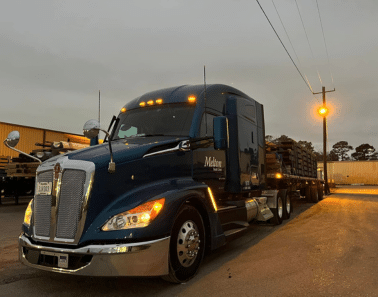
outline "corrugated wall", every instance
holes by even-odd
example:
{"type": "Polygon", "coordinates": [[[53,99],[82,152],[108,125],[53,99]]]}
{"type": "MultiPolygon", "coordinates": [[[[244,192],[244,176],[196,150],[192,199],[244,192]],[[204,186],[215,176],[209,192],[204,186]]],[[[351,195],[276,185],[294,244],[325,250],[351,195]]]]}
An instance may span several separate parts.
{"type": "MultiPolygon", "coordinates": [[[[374,185],[378,185],[378,161],[340,161],[338,162],[327,162],[327,173],[329,182],[337,184],[359,184],[374,185]]],[[[323,163],[318,163],[318,168],[323,170],[323,163]]]]}
{"type": "Polygon", "coordinates": [[[35,146],[35,142],[43,143],[44,137],[44,130],[45,132],[45,141],[67,141],[69,138],[71,142],[76,142],[85,144],[89,144],[89,140],[84,137],[79,135],[56,131],[24,126],[19,125],[0,122],[0,156],[5,156],[18,157],[18,153],[6,147],[3,142],[11,131],[16,130],[20,132],[20,140],[16,148],[24,152],[29,153],[33,150],[42,147],[35,146]]]}

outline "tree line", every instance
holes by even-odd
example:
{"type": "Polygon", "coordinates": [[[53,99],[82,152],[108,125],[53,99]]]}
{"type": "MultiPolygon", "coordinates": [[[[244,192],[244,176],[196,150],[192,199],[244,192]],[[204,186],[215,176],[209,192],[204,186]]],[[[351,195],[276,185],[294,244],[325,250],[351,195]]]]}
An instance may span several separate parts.
{"type": "MultiPolygon", "coordinates": [[[[341,161],[352,160],[359,161],[374,160],[378,160],[378,153],[372,145],[366,143],[358,146],[354,150],[353,146],[349,145],[347,141],[339,141],[333,145],[331,151],[327,153],[327,161],[341,161]],[[351,153],[349,156],[349,151],[351,153]]],[[[296,142],[306,149],[312,152],[316,155],[318,161],[323,161],[323,151],[315,151],[314,147],[311,142],[301,140],[301,141],[296,142]]],[[[293,140],[285,135],[281,135],[280,137],[276,138],[270,135],[266,135],[265,140],[276,144],[280,143],[284,141],[288,141],[293,140]]]]}

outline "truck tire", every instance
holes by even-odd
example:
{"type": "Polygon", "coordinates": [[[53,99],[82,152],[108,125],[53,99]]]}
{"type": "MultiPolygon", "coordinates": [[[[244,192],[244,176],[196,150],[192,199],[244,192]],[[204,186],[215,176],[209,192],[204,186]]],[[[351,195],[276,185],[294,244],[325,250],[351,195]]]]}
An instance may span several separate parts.
{"type": "Polygon", "coordinates": [[[323,184],[319,184],[317,188],[318,192],[318,200],[320,201],[324,199],[324,188],[323,184]]]}
{"type": "Polygon", "coordinates": [[[307,202],[312,202],[311,193],[311,186],[306,186],[305,189],[305,198],[307,202]]]}
{"type": "Polygon", "coordinates": [[[163,276],[162,278],[167,281],[175,283],[182,283],[186,282],[195,276],[198,271],[204,255],[205,241],[205,230],[203,220],[197,209],[186,204],[179,212],[173,227],[170,240],[169,263],[169,275],[163,276]]]}
{"type": "Polygon", "coordinates": [[[277,208],[272,208],[271,210],[274,216],[274,217],[270,219],[270,222],[275,225],[279,225],[281,224],[283,220],[284,206],[284,201],[282,197],[282,194],[279,192],[277,195],[276,200],[276,204],[277,208]]]}
{"type": "Polygon", "coordinates": [[[292,208],[293,206],[291,199],[291,197],[288,192],[285,197],[284,200],[283,218],[284,219],[289,219],[293,210],[292,208]]]}
{"type": "Polygon", "coordinates": [[[317,186],[312,186],[311,189],[311,201],[309,202],[316,203],[319,201],[318,193],[318,189],[317,186]]]}

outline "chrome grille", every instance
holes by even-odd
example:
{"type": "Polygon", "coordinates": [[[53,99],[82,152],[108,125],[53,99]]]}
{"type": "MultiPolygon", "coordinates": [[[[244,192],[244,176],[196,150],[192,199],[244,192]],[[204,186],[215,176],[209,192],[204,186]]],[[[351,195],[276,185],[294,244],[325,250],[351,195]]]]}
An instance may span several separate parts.
{"type": "MultiPolygon", "coordinates": [[[[34,219],[35,235],[40,236],[49,237],[50,235],[51,210],[51,206],[52,196],[51,195],[36,195],[34,199],[34,219]]],[[[37,175],[37,182],[53,182],[53,174],[51,170],[43,172],[37,175]]]]}
{"type": "Polygon", "coordinates": [[[69,239],[74,239],[75,237],[79,221],[81,214],[81,209],[83,201],[84,193],[84,187],[86,175],[86,171],[68,169],[63,172],[60,192],[59,199],[56,238],[69,239]]]}

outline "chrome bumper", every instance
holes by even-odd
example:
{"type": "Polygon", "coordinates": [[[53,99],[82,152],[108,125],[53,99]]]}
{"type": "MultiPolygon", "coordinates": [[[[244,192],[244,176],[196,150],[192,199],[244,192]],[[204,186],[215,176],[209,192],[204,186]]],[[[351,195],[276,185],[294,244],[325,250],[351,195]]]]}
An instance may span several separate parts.
{"type": "Polygon", "coordinates": [[[22,233],[19,237],[19,258],[22,263],[28,266],[44,270],[77,275],[100,276],[159,276],[169,274],[168,264],[168,260],[170,237],[140,243],[122,244],[94,245],[90,245],[79,248],[60,248],[43,246],[34,244],[22,233]],[[62,268],[58,267],[56,257],[61,254],[68,254],[68,268],[62,268]],[[49,257],[47,262],[42,261],[45,256],[49,257]],[[72,263],[75,262],[74,269],[72,263]]]}

